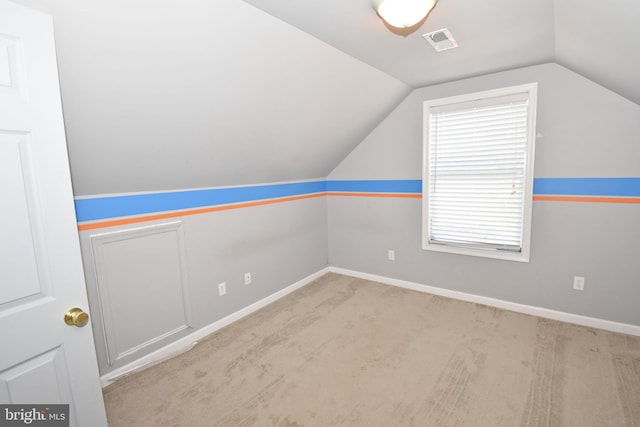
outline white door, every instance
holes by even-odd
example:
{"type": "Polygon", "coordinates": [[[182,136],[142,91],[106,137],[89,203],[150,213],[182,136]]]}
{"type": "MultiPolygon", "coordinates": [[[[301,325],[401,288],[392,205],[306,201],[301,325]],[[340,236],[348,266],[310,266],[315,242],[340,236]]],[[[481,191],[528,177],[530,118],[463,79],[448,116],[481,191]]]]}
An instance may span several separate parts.
{"type": "Polygon", "coordinates": [[[84,327],[68,326],[63,320],[66,311],[73,307],[88,309],[73,202],[57,73],[52,21],[50,17],[4,0],[0,0],[0,225],[0,363],[0,404],[70,404],[70,426],[107,426],[90,324],[84,327]]]}

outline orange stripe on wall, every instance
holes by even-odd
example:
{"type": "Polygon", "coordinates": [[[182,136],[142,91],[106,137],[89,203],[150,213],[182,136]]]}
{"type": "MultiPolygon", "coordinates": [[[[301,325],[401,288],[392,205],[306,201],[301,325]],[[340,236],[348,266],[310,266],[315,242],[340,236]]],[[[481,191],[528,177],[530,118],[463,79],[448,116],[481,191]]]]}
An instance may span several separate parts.
{"type": "MultiPolygon", "coordinates": [[[[329,192],[325,193],[317,193],[313,194],[258,201],[196,209],[135,217],[88,223],[78,225],[78,230],[80,231],[152,221],[206,213],[259,206],[298,200],[327,196],[367,197],[390,198],[411,198],[418,199],[422,198],[422,194],[417,193],[370,193],[348,192],[329,192]]],[[[533,195],[533,201],[554,201],[577,202],[606,203],[640,204],[640,198],[622,197],[594,197],[539,195],[533,195]]]]}
{"type": "Polygon", "coordinates": [[[578,196],[563,196],[541,195],[534,195],[533,198],[534,201],[555,201],[578,202],[607,203],[637,204],[640,204],[640,198],[622,197],[600,197],[578,196]]]}
{"type": "Polygon", "coordinates": [[[296,196],[251,202],[220,206],[216,206],[205,208],[151,215],[113,220],[82,224],[78,225],[78,230],[82,231],[101,228],[132,224],[149,221],[159,220],[184,216],[236,209],[259,206],[284,202],[306,199],[325,196],[325,193],[317,193],[315,194],[296,196]]]}

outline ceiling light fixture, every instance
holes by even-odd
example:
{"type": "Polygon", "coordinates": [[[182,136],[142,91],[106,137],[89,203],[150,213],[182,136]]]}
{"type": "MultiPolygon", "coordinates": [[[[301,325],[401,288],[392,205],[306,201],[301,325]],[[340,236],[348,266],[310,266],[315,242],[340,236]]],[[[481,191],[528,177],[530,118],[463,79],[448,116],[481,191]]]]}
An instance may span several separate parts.
{"type": "Polygon", "coordinates": [[[399,28],[408,28],[420,22],[430,11],[434,6],[437,0],[372,0],[373,7],[379,16],[391,26],[399,28]]]}

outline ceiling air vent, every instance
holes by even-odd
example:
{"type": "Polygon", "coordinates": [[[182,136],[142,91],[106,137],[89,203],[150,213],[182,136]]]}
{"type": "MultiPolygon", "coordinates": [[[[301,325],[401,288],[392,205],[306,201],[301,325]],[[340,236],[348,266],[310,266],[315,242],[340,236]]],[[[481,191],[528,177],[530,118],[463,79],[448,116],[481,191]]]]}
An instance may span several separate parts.
{"type": "Polygon", "coordinates": [[[451,34],[447,28],[446,28],[429,33],[425,34],[422,37],[426,39],[432,46],[437,52],[439,52],[459,47],[458,44],[451,34]]]}

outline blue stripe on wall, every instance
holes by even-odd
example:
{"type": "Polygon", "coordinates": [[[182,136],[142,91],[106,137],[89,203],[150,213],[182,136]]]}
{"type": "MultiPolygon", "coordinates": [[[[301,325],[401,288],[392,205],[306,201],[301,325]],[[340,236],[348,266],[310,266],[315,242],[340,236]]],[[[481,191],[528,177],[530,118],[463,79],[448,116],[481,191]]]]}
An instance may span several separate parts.
{"type": "Polygon", "coordinates": [[[640,178],[536,178],[534,181],[534,187],[533,192],[537,195],[561,195],[584,196],[640,197],[640,178]]]}
{"type": "Polygon", "coordinates": [[[327,187],[327,191],[358,192],[391,193],[422,193],[422,180],[330,180],[326,182],[327,187]]]}
{"type": "MultiPolygon", "coordinates": [[[[557,195],[631,197],[640,197],[640,178],[534,178],[534,184],[533,193],[537,195],[557,195]]],[[[422,180],[358,180],[348,181],[327,181],[327,191],[390,193],[422,193],[422,180]]]]}
{"type": "Polygon", "coordinates": [[[132,195],[79,199],[75,200],[75,205],[78,222],[92,221],[97,220],[153,213],[188,209],[285,197],[326,192],[326,181],[315,181],[313,182],[306,182],[240,187],[198,190],[132,195]]]}
{"type": "MultiPolygon", "coordinates": [[[[330,180],[253,186],[158,193],[77,199],[75,203],[78,222],[93,221],[114,218],[239,203],[326,192],[396,193],[401,194],[420,194],[422,190],[422,180],[330,180]]],[[[633,197],[640,197],[640,178],[535,178],[534,183],[533,195],[551,195],[633,197]]]]}

